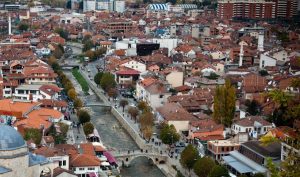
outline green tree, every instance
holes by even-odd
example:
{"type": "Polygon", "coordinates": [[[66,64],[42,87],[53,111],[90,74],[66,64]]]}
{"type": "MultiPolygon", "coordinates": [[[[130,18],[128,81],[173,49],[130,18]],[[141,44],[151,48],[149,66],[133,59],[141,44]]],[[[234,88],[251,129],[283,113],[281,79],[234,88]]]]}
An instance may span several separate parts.
{"type": "Polygon", "coordinates": [[[129,105],[128,104],[128,101],[124,99],[122,99],[123,100],[120,100],[119,104],[122,108],[124,113],[125,106],[129,105]]]}
{"type": "Polygon", "coordinates": [[[21,22],[18,27],[18,28],[21,32],[26,31],[28,30],[29,26],[27,23],[21,22]]]}
{"type": "Polygon", "coordinates": [[[61,134],[63,135],[64,138],[66,136],[69,129],[69,126],[67,124],[60,122],[56,124],[60,127],[61,134]]]}
{"type": "Polygon", "coordinates": [[[289,100],[290,102],[291,97],[292,96],[286,93],[281,90],[277,89],[275,89],[273,90],[268,93],[269,97],[271,97],[274,102],[278,104],[277,105],[281,108],[286,108],[288,105],[289,100]]]}
{"type": "Polygon", "coordinates": [[[199,157],[199,154],[197,150],[193,145],[189,144],[181,153],[181,155],[180,162],[183,167],[188,169],[190,171],[193,167],[199,157]]]}
{"type": "Polygon", "coordinates": [[[193,167],[193,169],[195,173],[198,177],[207,177],[212,170],[216,164],[215,164],[214,160],[213,160],[209,157],[203,157],[198,159],[193,167]]]}
{"type": "Polygon", "coordinates": [[[94,46],[93,42],[90,40],[88,40],[84,42],[83,45],[83,52],[85,52],[93,48],[94,46]]]}
{"type": "Polygon", "coordinates": [[[264,177],[266,176],[262,173],[257,173],[252,176],[254,177],[264,177]]]}
{"type": "Polygon", "coordinates": [[[235,107],[235,100],[236,98],[235,89],[231,84],[229,80],[226,80],[226,82],[224,86],[221,86],[216,88],[216,92],[214,98],[214,106],[213,117],[216,122],[221,123],[228,127],[230,127],[232,123],[233,117],[234,119],[235,107]]]}
{"type": "Polygon", "coordinates": [[[132,117],[135,121],[136,124],[137,120],[137,117],[139,113],[139,110],[135,107],[131,107],[133,106],[129,107],[128,112],[130,115],[132,120],[132,117]]]}
{"type": "Polygon", "coordinates": [[[171,145],[172,143],[176,143],[178,140],[179,142],[180,136],[177,132],[175,127],[173,126],[175,125],[169,125],[165,123],[164,124],[163,122],[162,127],[160,134],[160,138],[164,144],[168,144],[171,145]]]}
{"type": "Polygon", "coordinates": [[[207,76],[205,77],[211,80],[217,80],[219,77],[219,75],[215,74],[217,73],[211,72],[209,76],[207,76]]]}
{"type": "Polygon", "coordinates": [[[90,122],[86,122],[85,124],[84,122],[83,129],[83,130],[86,136],[93,133],[94,129],[94,125],[90,122]]]}
{"type": "Polygon", "coordinates": [[[76,89],[70,89],[70,91],[69,89],[67,93],[68,97],[72,100],[75,100],[76,96],[77,98],[77,94],[75,90],[76,89]]]}
{"type": "Polygon", "coordinates": [[[261,76],[267,76],[268,75],[268,71],[266,70],[260,70],[259,73],[261,76]]]}
{"type": "Polygon", "coordinates": [[[280,141],[276,138],[276,137],[268,135],[265,135],[263,136],[259,139],[260,143],[264,146],[268,146],[273,143],[276,142],[280,141]]]}
{"type": "Polygon", "coordinates": [[[300,154],[298,153],[289,153],[286,159],[282,162],[280,168],[281,166],[280,176],[283,177],[295,177],[300,176],[300,154]]]}
{"type": "Polygon", "coordinates": [[[248,113],[252,115],[256,115],[260,112],[260,108],[259,103],[255,100],[253,100],[249,101],[251,100],[246,100],[245,104],[247,107],[247,109],[246,109],[248,113]]]}
{"type": "Polygon", "coordinates": [[[94,77],[94,81],[98,86],[100,83],[101,79],[103,75],[103,72],[101,72],[97,73],[94,77]]]}
{"type": "Polygon", "coordinates": [[[300,89],[300,78],[293,78],[291,84],[291,85],[293,88],[297,88],[300,89]]]}
{"type": "Polygon", "coordinates": [[[54,56],[50,56],[48,59],[48,64],[52,66],[53,64],[57,62],[57,60],[54,56]]]}
{"type": "Polygon", "coordinates": [[[209,173],[208,177],[230,177],[228,170],[223,166],[218,165],[214,166],[210,173],[209,173]]]}
{"type": "Polygon", "coordinates": [[[100,84],[101,88],[102,88],[107,92],[109,89],[114,88],[116,87],[116,83],[115,80],[114,75],[113,75],[110,73],[104,73],[101,79],[100,84]]]}
{"type": "Polygon", "coordinates": [[[271,158],[267,158],[267,167],[269,171],[270,175],[270,177],[280,177],[279,172],[279,171],[274,163],[273,163],[271,158]]]}
{"type": "Polygon", "coordinates": [[[143,134],[145,138],[145,139],[149,140],[151,138],[153,130],[154,118],[153,114],[150,112],[146,112],[141,115],[139,121],[140,119],[140,127],[141,131],[143,134]],[[150,133],[151,131],[151,135],[150,133]]]}
{"type": "Polygon", "coordinates": [[[78,114],[78,118],[80,123],[83,124],[87,122],[90,122],[91,117],[90,117],[89,113],[85,110],[81,110],[83,109],[79,110],[78,114]]]}
{"type": "Polygon", "coordinates": [[[35,144],[38,145],[40,144],[42,138],[42,134],[40,130],[39,129],[31,128],[27,128],[29,129],[25,129],[25,133],[24,138],[26,141],[30,140],[34,141],[35,144]]]}
{"type": "Polygon", "coordinates": [[[64,38],[66,41],[68,38],[68,32],[65,30],[61,28],[57,28],[53,31],[56,33],[60,35],[60,37],[64,38]]]}

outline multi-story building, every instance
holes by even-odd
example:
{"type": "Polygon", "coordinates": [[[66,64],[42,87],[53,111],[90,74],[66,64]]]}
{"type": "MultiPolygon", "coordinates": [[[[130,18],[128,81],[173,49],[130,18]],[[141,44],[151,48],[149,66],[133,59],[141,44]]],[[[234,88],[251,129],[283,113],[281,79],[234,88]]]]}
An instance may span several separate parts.
{"type": "Polygon", "coordinates": [[[123,19],[114,19],[114,20],[107,22],[104,28],[105,28],[105,31],[110,35],[116,34],[117,33],[125,33],[131,31],[132,31],[133,27],[133,25],[132,21],[123,19]]]}
{"type": "Polygon", "coordinates": [[[218,3],[218,8],[217,13],[220,18],[226,19],[239,18],[262,19],[285,18],[290,18],[297,14],[297,0],[241,0],[219,0],[218,3]]]}
{"type": "Polygon", "coordinates": [[[207,145],[209,153],[211,153],[214,159],[219,160],[223,159],[222,158],[222,156],[225,156],[229,154],[229,152],[236,150],[239,150],[240,145],[241,144],[236,142],[228,140],[219,140],[215,141],[208,141],[207,145]]]}

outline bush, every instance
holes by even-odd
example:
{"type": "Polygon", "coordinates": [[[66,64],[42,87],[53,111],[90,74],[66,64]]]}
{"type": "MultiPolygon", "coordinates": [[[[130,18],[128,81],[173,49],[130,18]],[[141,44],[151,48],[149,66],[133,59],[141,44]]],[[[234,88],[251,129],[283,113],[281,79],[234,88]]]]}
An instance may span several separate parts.
{"type": "Polygon", "coordinates": [[[91,117],[90,116],[88,112],[84,110],[79,110],[78,114],[78,118],[80,123],[83,124],[87,122],[90,122],[91,117]]]}
{"type": "Polygon", "coordinates": [[[42,134],[40,130],[32,128],[28,128],[30,129],[25,129],[25,133],[24,138],[26,141],[31,140],[33,140],[36,145],[39,145],[41,141],[42,137],[42,134]]]}
{"type": "Polygon", "coordinates": [[[93,133],[94,129],[94,127],[92,123],[90,122],[88,122],[83,125],[83,130],[86,136],[93,133]]]}

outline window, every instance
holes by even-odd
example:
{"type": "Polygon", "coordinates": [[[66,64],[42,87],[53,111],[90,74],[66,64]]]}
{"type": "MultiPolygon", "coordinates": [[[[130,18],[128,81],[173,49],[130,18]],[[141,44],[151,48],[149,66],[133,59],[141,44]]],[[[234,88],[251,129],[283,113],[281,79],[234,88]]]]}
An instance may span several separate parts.
{"type": "Polygon", "coordinates": [[[224,152],[224,147],[221,147],[221,152],[224,152]]]}
{"type": "Polygon", "coordinates": [[[263,59],[262,63],[262,67],[266,66],[265,65],[265,61],[263,59]]]}
{"type": "Polygon", "coordinates": [[[63,160],[63,166],[66,166],[66,160],[63,160]]]}
{"type": "Polygon", "coordinates": [[[79,168],[79,171],[83,171],[85,169],[83,168],[79,168]]]}
{"type": "Polygon", "coordinates": [[[159,95],[159,98],[163,98],[165,96],[163,95],[159,95]]]}
{"type": "Polygon", "coordinates": [[[62,161],[59,161],[59,166],[62,166],[62,161]]]}
{"type": "Polygon", "coordinates": [[[95,168],[88,168],[88,170],[95,170],[95,168]]]}

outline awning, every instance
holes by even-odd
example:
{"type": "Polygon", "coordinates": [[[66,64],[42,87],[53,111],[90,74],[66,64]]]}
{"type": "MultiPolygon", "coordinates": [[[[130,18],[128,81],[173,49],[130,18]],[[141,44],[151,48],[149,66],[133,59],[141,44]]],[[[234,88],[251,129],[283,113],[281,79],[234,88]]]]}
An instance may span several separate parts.
{"type": "Polygon", "coordinates": [[[90,174],[89,172],[89,177],[98,177],[98,176],[95,172],[91,172],[90,174]]]}
{"type": "Polygon", "coordinates": [[[101,162],[101,165],[104,166],[110,166],[110,163],[106,162],[101,162]]]}
{"type": "Polygon", "coordinates": [[[107,157],[108,160],[110,164],[115,163],[116,163],[116,159],[114,158],[110,152],[106,151],[102,154],[106,157],[107,157]]]}
{"type": "Polygon", "coordinates": [[[225,164],[230,166],[238,172],[242,174],[249,173],[250,173],[254,174],[260,172],[260,173],[264,173],[268,170],[266,168],[260,165],[248,158],[242,154],[236,151],[231,151],[233,152],[230,152],[229,156],[223,156],[222,159],[224,160],[225,164]]]}

